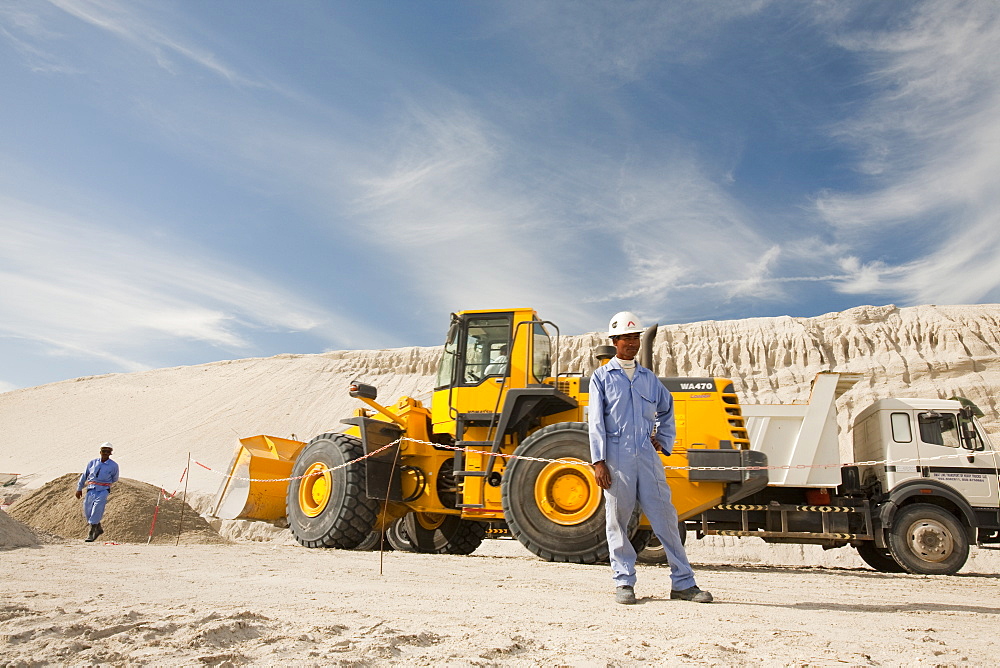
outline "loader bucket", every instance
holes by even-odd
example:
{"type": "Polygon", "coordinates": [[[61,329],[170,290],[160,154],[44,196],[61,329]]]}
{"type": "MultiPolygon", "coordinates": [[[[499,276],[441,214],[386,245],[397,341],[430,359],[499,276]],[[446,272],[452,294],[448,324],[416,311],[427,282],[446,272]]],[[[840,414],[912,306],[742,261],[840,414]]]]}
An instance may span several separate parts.
{"type": "Polygon", "coordinates": [[[216,497],[213,515],[221,519],[277,520],[286,516],[286,493],[294,462],[306,443],[272,436],[258,435],[240,439],[241,446],[235,454],[229,468],[229,476],[222,483],[216,497]]]}

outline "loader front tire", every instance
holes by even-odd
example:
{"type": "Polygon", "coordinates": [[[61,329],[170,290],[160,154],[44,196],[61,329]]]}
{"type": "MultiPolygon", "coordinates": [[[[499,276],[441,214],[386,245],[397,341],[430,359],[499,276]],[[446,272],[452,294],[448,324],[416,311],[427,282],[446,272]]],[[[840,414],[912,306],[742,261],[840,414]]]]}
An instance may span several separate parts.
{"type": "Polygon", "coordinates": [[[377,501],[368,498],[365,489],[364,467],[357,465],[341,466],[359,458],[364,454],[360,439],[341,433],[326,433],[316,437],[305,446],[293,466],[292,477],[305,476],[289,482],[286,500],[287,515],[290,529],[299,543],[309,548],[330,547],[345,549],[357,549],[373,531],[378,510],[377,501]]]}
{"type": "Polygon", "coordinates": [[[515,456],[567,461],[572,463],[557,463],[514,458],[508,466],[502,480],[501,494],[504,517],[512,534],[530,551],[547,561],[590,564],[607,561],[609,556],[606,538],[604,500],[589,464],[590,456],[588,427],[585,423],[567,422],[547,426],[533,433],[515,449],[515,456]]]}
{"type": "Polygon", "coordinates": [[[462,520],[458,515],[411,512],[402,519],[406,536],[416,552],[438,554],[467,555],[475,551],[484,540],[487,528],[484,523],[470,520],[462,520]]]}

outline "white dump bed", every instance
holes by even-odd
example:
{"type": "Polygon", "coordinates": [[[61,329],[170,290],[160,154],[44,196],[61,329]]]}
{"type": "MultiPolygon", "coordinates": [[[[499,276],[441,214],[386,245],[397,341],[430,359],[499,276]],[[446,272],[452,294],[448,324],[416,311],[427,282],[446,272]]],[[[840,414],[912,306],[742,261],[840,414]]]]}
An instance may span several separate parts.
{"type": "Polygon", "coordinates": [[[864,376],[860,374],[836,373],[819,373],[814,381],[809,404],[742,404],[752,449],[766,453],[769,466],[782,468],[769,470],[769,486],[836,487],[842,483],[836,409],[836,400],[864,376]]]}

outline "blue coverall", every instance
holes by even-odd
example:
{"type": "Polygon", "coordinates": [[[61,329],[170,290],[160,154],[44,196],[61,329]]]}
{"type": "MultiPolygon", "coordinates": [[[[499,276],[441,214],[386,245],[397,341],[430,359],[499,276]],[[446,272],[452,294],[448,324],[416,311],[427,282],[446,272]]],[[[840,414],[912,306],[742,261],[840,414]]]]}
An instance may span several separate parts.
{"type": "Polygon", "coordinates": [[[671,454],[676,434],[672,397],[653,372],[637,364],[631,382],[616,357],[597,369],[590,381],[589,400],[589,426],[592,462],[606,461],[612,480],[611,487],[605,491],[607,537],[615,586],[634,586],[636,553],[628,538],[628,529],[637,501],[663,546],[671,568],[672,589],[683,590],[695,585],[695,577],[680,539],[677,514],[673,505],[662,462],[650,439],[656,424],[655,439],[665,454],[671,454]]]}
{"type": "Polygon", "coordinates": [[[119,477],[119,468],[117,463],[110,459],[103,461],[98,457],[88,463],[78,482],[78,491],[82,491],[87,485],[87,491],[84,498],[83,513],[89,524],[100,524],[110,491],[110,485],[118,481],[119,477]]]}

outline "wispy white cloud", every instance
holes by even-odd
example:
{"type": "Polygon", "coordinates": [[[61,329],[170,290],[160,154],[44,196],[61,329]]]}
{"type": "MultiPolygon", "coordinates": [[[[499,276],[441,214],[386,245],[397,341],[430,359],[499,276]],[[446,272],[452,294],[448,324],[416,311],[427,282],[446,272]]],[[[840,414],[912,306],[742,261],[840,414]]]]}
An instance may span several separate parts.
{"type": "Polygon", "coordinates": [[[579,2],[561,0],[523,3],[515,8],[517,29],[533,36],[530,45],[538,50],[539,56],[564,76],[585,80],[604,79],[614,84],[639,80],[653,67],[661,67],[665,64],[682,64],[700,60],[709,52],[712,41],[729,21],[758,12],[770,3],[766,0],[731,3],[696,3],[649,0],[620,1],[594,0],[579,2]]]}
{"type": "Polygon", "coordinates": [[[1000,4],[987,0],[980,2],[925,2],[915,6],[906,19],[883,31],[842,33],[839,43],[875,64],[869,84],[879,90],[863,113],[837,127],[837,136],[863,152],[858,168],[869,175],[873,188],[865,193],[825,193],[816,200],[816,209],[824,219],[841,230],[844,236],[859,239],[893,226],[899,231],[893,240],[908,259],[896,266],[887,266],[881,258],[846,258],[844,266],[857,272],[855,278],[840,285],[843,292],[903,295],[907,303],[964,303],[1000,298],[1000,195],[995,182],[1000,170],[1000,42],[1000,4]]]}
{"type": "Polygon", "coordinates": [[[55,6],[71,15],[119,38],[150,57],[162,68],[173,73],[176,69],[175,59],[183,60],[238,86],[263,87],[268,85],[243,75],[212,52],[160,29],[156,23],[142,16],[143,5],[132,2],[120,2],[116,0],[48,0],[55,6]]]}
{"type": "Polygon", "coordinates": [[[8,382],[0,380],[0,393],[4,392],[8,392],[17,389],[19,389],[18,386],[8,382]]]}
{"type": "Polygon", "coordinates": [[[130,371],[145,367],[142,356],[164,340],[178,339],[202,342],[223,350],[245,352],[254,350],[248,334],[254,330],[307,331],[326,325],[326,332],[349,332],[343,320],[256,277],[210,257],[194,248],[172,248],[165,241],[127,236],[90,221],[0,197],[0,234],[5,239],[0,251],[0,281],[5,287],[0,299],[0,334],[37,342],[56,354],[101,358],[130,371]]]}
{"type": "Polygon", "coordinates": [[[735,298],[751,288],[758,300],[781,298],[781,282],[767,280],[781,248],[755,231],[754,216],[703,171],[696,160],[677,147],[666,160],[629,157],[624,163],[587,147],[546,144],[520,145],[476,108],[454,98],[428,107],[412,105],[399,134],[407,140],[386,150],[380,162],[357,181],[362,194],[356,201],[356,214],[428,299],[446,309],[531,304],[574,331],[591,329],[612,302],[626,302],[637,311],[662,317],[677,313],[670,299],[676,286],[698,279],[721,288],[722,299],[735,298]]]}

